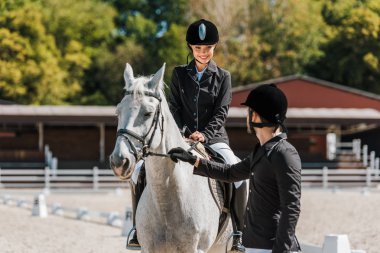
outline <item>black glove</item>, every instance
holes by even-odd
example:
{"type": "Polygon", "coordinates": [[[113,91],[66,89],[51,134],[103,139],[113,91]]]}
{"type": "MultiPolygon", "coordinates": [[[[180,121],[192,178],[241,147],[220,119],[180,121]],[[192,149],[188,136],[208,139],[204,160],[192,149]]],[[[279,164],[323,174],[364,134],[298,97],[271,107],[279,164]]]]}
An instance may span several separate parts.
{"type": "Polygon", "coordinates": [[[179,160],[190,163],[192,165],[194,165],[197,159],[197,156],[192,155],[191,152],[187,151],[180,147],[179,147],[169,150],[168,154],[169,154],[171,159],[175,162],[179,162],[177,161],[179,160]]]}

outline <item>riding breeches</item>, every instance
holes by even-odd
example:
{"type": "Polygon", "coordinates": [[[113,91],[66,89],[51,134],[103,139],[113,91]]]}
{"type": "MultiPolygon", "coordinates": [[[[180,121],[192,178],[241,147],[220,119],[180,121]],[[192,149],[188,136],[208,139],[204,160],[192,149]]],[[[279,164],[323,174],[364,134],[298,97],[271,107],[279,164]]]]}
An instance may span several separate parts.
{"type": "MultiPolygon", "coordinates": [[[[248,197],[248,184],[246,180],[242,180],[244,181],[235,182],[232,192],[231,206],[230,207],[231,211],[231,215],[234,228],[234,231],[242,231],[244,223],[244,215],[247,203],[248,197]]],[[[240,161],[234,154],[230,147],[225,143],[216,143],[209,146],[212,148],[212,149],[223,157],[227,164],[234,164],[240,161]]]]}

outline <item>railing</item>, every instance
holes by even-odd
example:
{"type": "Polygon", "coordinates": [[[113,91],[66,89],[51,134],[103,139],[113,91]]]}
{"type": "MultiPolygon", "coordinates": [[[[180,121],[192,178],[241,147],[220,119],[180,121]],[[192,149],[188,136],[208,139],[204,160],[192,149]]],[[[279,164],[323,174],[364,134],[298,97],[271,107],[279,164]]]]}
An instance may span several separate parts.
{"type": "Polygon", "coordinates": [[[0,169],[0,186],[8,188],[44,188],[48,190],[60,188],[80,188],[96,190],[114,188],[127,187],[128,184],[117,178],[110,169],[99,170],[96,166],[92,169],[59,170],[53,171],[48,167],[44,169],[27,169],[23,170],[17,169],[0,169]]]}
{"type": "Polygon", "coordinates": [[[368,168],[366,169],[328,169],[326,166],[321,169],[304,169],[302,172],[302,180],[303,186],[314,186],[326,188],[330,187],[339,186],[364,186],[369,187],[374,186],[380,183],[380,172],[379,168],[375,169],[368,168]]]}
{"type": "Polygon", "coordinates": [[[353,139],[352,142],[340,142],[336,143],[336,150],[334,156],[335,158],[335,154],[345,154],[350,153],[354,155],[357,162],[358,161],[362,161],[364,167],[368,166],[372,169],[378,168],[379,166],[379,157],[376,157],[375,151],[370,151],[369,153],[368,146],[369,145],[365,145],[361,146],[361,140],[359,139],[353,139]]]}
{"type": "MultiPolygon", "coordinates": [[[[92,169],[62,170],[53,171],[46,166],[45,169],[21,170],[8,169],[4,170],[0,169],[0,187],[11,188],[43,188],[47,190],[54,189],[91,189],[95,191],[103,189],[123,188],[128,187],[127,183],[122,181],[116,177],[110,169],[99,170],[96,166],[92,169]]],[[[302,184],[306,187],[321,187],[325,188],[337,186],[349,187],[354,186],[359,186],[370,187],[380,185],[380,172],[379,167],[372,169],[369,167],[366,169],[328,169],[326,166],[321,169],[302,169],[302,184]]]]}

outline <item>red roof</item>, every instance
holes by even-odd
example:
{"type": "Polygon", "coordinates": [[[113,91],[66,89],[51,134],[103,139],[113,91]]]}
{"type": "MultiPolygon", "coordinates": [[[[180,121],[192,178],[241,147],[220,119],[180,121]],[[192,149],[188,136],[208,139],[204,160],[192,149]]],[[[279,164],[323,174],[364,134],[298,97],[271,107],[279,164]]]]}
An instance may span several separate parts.
{"type": "Polygon", "coordinates": [[[375,94],[344,86],[314,78],[303,76],[291,76],[287,77],[274,79],[241,87],[237,87],[233,89],[233,94],[231,106],[234,107],[240,107],[240,103],[243,102],[251,90],[258,85],[266,83],[274,83],[286,94],[290,108],[372,108],[380,111],[380,96],[375,94]]]}

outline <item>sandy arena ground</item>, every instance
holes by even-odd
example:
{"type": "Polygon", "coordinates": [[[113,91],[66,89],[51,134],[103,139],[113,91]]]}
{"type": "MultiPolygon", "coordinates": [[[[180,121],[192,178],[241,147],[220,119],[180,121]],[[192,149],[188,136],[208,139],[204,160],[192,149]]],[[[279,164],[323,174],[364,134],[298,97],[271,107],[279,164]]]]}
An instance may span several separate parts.
{"type": "MultiPolygon", "coordinates": [[[[50,215],[46,218],[31,217],[31,209],[18,207],[13,203],[4,206],[0,200],[0,252],[19,253],[48,253],[52,252],[67,253],[105,253],[109,252],[116,253],[124,253],[137,252],[125,250],[125,244],[126,238],[121,236],[121,228],[108,226],[103,223],[79,220],[50,215]]],[[[363,193],[362,189],[357,189],[333,191],[304,189],[302,199],[302,212],[297,229],[297,234],[300,241],[318,245],[322,245],[325,235],[331,233],[348,234],[352,249],[360,249],[365,250],[369,253],[380,253],[380,221],[378,217],[380,206],[380,191],[376,190],[363,193]]],[[[74,208],[85,207],[93,211],[116,211],[122,214],[130,203],[130,194],[127,189],[118,194],[114,191],[99,193],[77,193],[69,192],[63,193],[53,192],[46,196],[47,204],[60,203],[63,207],[74,208]]],[[[0,189],[0,197],[7,193],[11,198],[22,199],[32,201],[37,192],[33,190],[10,190],[0,189]]]]}

